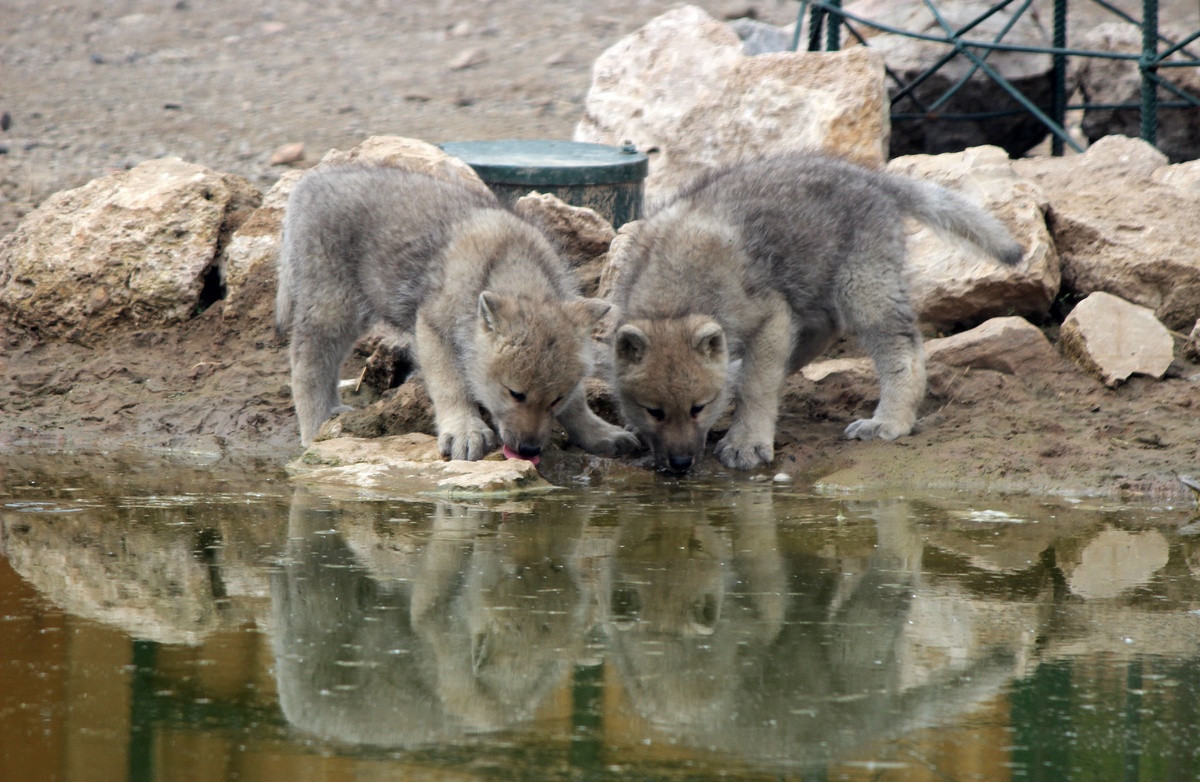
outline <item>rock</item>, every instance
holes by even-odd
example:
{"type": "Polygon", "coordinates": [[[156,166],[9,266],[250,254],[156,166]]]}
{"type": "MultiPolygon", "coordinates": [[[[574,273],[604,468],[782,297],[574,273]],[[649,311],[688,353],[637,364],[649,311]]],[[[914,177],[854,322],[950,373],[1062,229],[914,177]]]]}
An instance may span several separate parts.
{"type": "Polygon", "coordinates": [[[884,162],[888,119],[882,57],[861,47],[829,54],[775,53],[746,57],[736,33],[695,6],[684,6],[658,17],[606,50],[595,62],[584,114],[576,129],[574,140],[617,145],[630,141],[653,157],[645,188],[649,198],[675,190],[704,171],[726,163],[785,150],[822,151],[878,168],[884,162]]]}
{"type": "Polygon", "coordinates": [[[1016,171],[1029,177],[1041,188],[1049,204],[1047,221],[1060,254],[1064,291],[1085,295],[1102,290],[1148,308],[1170,329],[1188,329],[1200,315],[1200,237],[1194,228],[1194,215],[1200,212],[1200,191],[1154,181],[1154,175],[1167,159],[1145,141],[1107,136],[1078,156],[1013,161],[1016,171]]]}
{"type": "Polygon", "coordinates": [[[463,51],[451,60],[448,66],[450,70],[464,70],[484,63],[489,59],[486,50],[480,47],[475,47],[463,51]]]}
{"type": "Polygon", "coordinates": [[[1016,267],[1007,267],[967,242],[945,240],[928,227],[914,221],[909,240],[910,297],[921,320],[939,328],[1005,314],[1044,316],[1058,294],[1061,282],[1058,255],[1043,216],[1045,198],[1035,185],[1015,172],[1006,152],[997,147],[976,147],[962,152],[897,158],[888,164],[889,171],[935,182],[967,197],[1001,219],[1025,249],[1024,259],[1016,267]]]}
{"type": "Polygon", "coordinates": [[[442,460],[438,452],[436,438],[422,433],[375,439],[344,437],[314,443],[301,457],[287,467],[296,480],[309,485],[370,490],[374,493],[392,496],[439,496],[449,498],[463,498],[485,496],[512,496],[550,490],[556,488],[541,477],[532,463],[524,460],[508,460],[498,457],[475,461],[442,460]]]}
{"type": "MultiPolygon", "coordinates": [[[[982,145],[995,145],[1018,157],[1047,136],[1046,126],[1023,110],[1014,116],[969,120],[907,120],[894,122],[891,127],[890,156],[949,152],[982,145]]],[[[986,113],[1021,107],[1009,94],[983,72],[970,73],[973,63],[961,54],[943,65],[912,92],[920,104],[906,98],[896,104],[894,111],[925,115],[927,108],[961,80],[970,76],[947,103],[936,111],[940,114],[986,113]]],[[[905,85],[922,75],[951,50],[945,44],[889,33],[851,22],[873,51],[881,53],[888,68],[905,85]]],[[[990,52],[986,63],[1037,105],[1048,111],[1052,85],[1052,60],[1049,54],[999,50],[990,52]]],[[[845,6],[846,10],[864,18],[913,33],[941,37],[946,33],[924,3],[897,3],[892,0],[860,0],[845,6]]],[[[938,0],[937,10],[950,26],[958,30],[993,7],[992,0],[938,0]]],[[[1003,38],[1003,43],[1046,48],[1051,40],[1034,15],[1023,12],[1003,38]]],[[[1012,12],[1003,9],[981,22],[966,35],[968,39],[993,41],[1012,20],[1012,12]]],[[[900,89],[889,78],[888,89],[893,96],[900,89]]],[[[855,39],[843,35],[846,45],[855,44],[855,39]]]]}
{"type": "Polygon", "coordinates": [[[436,146],[420,140],[396,136],[372,136],[347,151],[331,150],[321,159],[320,166],[341,165],[357,162],[395,166],[406,170],[415,171],[449,181],[461,183],[484,192],[490,192],[486,185],[469,165],[458,158],[449,155],[436,146]]]}
{"type": "Polygon", "coordinates": [[[1041,330],[1023,318],[1014,316],[993,318],[973,329],[944,338],[930,340],[925,344],[927,361],[974,369],[988,369],[1014,375],[1061,367],[1064,363],[1060,354],[1051,344],[1041,330]]]}
{"type": "Polygon", "coordinates": [[[118,328],[140,329],[177,323],[191,318],[211,302],[201,297],[211,294],[216,277],[220,247],[261,201],[260,193],[246,179],[166,157],[94,180],[84,186],[52,195],[21,222],[16,231],[0,240],[0,307],[19,325],[49,337],[76,335],[85,323],[90,334],[118,328]]]}
{"type": "MultiPolygon", "coordinates": [[[[1083,93],[1086,103],[1098,105],[1133,105],[1128,109],[1089,108],[1084,112],[1081,127],[1089,141],[1094,142],[1106,136],[1115,135],[1135,137],[1141,134],[1141,78],[1137,60],[1094,57],[1071,58],[1071,78],[1083,93]]],[[[1200,107],[1159,110],[1156,145],[1173,163],[1200,158],[1200,107]]],[[[1116,54],[1141,54],[1142,48],[1140,28],[1121,22],[1110,22],[1089,28],[1073,43],[1078,49],[1116,54]]],[[[1158,69],[1157,75],[1193,95],[1200,95],[1200,71],[1191,67],[1158,69]]],[[[1192,31],[1165,26],[1159,31],[1170,39],[1179,40],[1187,37],[1192,31]]],[[[1179,97],[1161,86],[1158,91],[1159,101],[1176,101],[1179,97]]],[[[1166,61],[1181,60],[1177,54],[1166,61]]]]}
{"type": "Polygon", "coordinates": [[[807,380],[818,383],[835,378],[844,381],[853,383],[874,381],[877,376],[873,362],[868,358],[838,358],[812,362],[801,369],[800,373],[807,380]]]}
{"type": "MultiPolygon", "coordinates": [[[[287,201],[292,189],[305,172],[291,171],[284,173],[263,199],[262,204],[233,235],[221,259],[221,274],[227,290],[224,318],[242,317],[252,308],[262,308],[264,315],[272,310],[275,286],[275,265],[287,201]]],[[[419,172],[486,191],[487,187],[470,166],[433,145],[419,140],[392,136],[373,136],[348,151],[331,150],[323,157],[317,167],[349,164],[358,162],[388,165],[419,172]]]]}
{"type": "Polygon", "coordinates": [[[412,378],[394,389],[388,390],[381,399],[364,407],[338,415],[323,424],[315,439],[319,441],[348,436],[366,438],[373,438],[418,433],[436,436],[436,429],[432,403],[420,378],[412,378]]]}
{"type": "Polygon", "coordinates": [[[1190,333],[1183,347],[1183,355],[1188,359],[1192,361],[1200,362],[1200,320],[1197,320],[1190,333]]]}
{"type": "MultiPolygon", "coordinates": [[[[790,30],[748,18],[741,18],[728,22],[731,28],[742,42],[743,53],[748,56],[753,56],[766,53],[789,51],[791,46],[794,35],[790,30]]],[[[799,48],[803,48],[803,41],[799,48]]]]}
{"type": "Polygon", "coordinates": [[[1091,184],[1127,178],[1152,177],[1157,170],[1168,164],[1168,158],[1156,148],[1138,138],[1119,136],[1109,136],[1098,141],[1080,155],[1064,157],[1040,157],[1015,160],[1014,165],[1018,172],[1040,183],[1045,182],[1052,186],[1060,184],[1063,179],[1078,181],[1082,179],[1091,184]]]}
{"type": "Polygon", "coordinates": [[[1135,373],[1161,378],[1173,360],[1173,340],[1170,334],[1148,309],[1103,292],[1098,292],[1090,295],[1076,306],[1063,322],[1060,334],[1060,343],[1065,354],[1087,371],[1097,376],[1109,387],[1116,386],[1135,373]]]}
{"type": "Polygon", "coordinates": [[[1161,167],[1151,173],[1151,179],[1157,183],[1173,186],[1191,193],[1200,194],[1200,159],[1161,167]]]}
{"type": "MultiPolygon", "coordinates": [[[[1063,365],[1062,358],[1039,328],[1022,318],[1013,316],[994,318],[975,328],[949,337],[927,340],[924,346],[928,363],[936,362],[958,367],[993,370],[1013,375],[1032,370],[1058,369],[1063,365]]],[[[815,383],[836,380],[840,382],[876,382],[877,373],[870,358],[837,358],[812,362],[801,369],[802,377],[815,383]]]]}
{"type": "Polygon", "coordinates": [[[290,165],[304,160],[305,154],[305,145],[301,142],[295,142],[282,145],[275,150],[269,160],[269,165],[290,165]]]}
{"type": "Polygon", "coordinates": [[[515,213],[538,226],[551,238],[577,273],[583,295],[595,297],[610,244],[616,234],[611,224],[592,209],[568,205],[553,195],[534,192],[518,199],[514,206],[515,213]]]}
{"type": "Polygon", "coordinates": [[[260,317],[269,318],[273,312],[276,275],[275,264],[288,197],[292,189],[305,172],[301,170],[286,171],[264,196],[260,205],[231,237],[220,260],[220,272],[226,291],[226,299],[222,317],[228,319],[245,317],[256,308],[260,317]]]}

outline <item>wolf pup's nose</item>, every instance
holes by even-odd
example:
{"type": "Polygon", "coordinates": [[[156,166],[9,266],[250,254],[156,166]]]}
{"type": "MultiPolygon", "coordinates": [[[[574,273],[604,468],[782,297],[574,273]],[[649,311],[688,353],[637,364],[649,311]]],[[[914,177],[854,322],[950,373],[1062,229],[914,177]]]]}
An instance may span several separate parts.
{"type": "Polygon", "coordinates": [[[522,459],[531,460],[540,455],[541,448],[538,446],[525,443],[520,443],[518,446],[517,452],[522,459]]]}
{"type": "Polygon", "coordinates": [[[670,455],[668,459],[669,466],[672,471],[679,473],[685,472],[690,469],[693,463],[693,457],[689,455],[681,456],[670,455]]]}

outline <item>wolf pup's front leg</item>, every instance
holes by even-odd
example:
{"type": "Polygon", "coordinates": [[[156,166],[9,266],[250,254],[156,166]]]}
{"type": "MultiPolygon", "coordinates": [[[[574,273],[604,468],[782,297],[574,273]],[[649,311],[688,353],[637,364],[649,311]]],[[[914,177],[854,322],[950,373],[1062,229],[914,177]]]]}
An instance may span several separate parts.
{"type": "Polygon", "coordinates": [[[781,297],[764,304],[771,310],[755,337],[747,342],[743,359],[741,381],[735,394],[735,410],[731,427],[715,449],[716,456],[726,467],[747,470],[769,463],[774,457],[773,444],[780,397],[787,374],[787,362],[792,346],[790,310],[781,297]]]}
{"type": "Polygon", "coordinates": [[[456,460],[478,460],[497,447],[496,433],[480,418],[477,405],[460,375],[452,344],[435,330],[422,315],[418,315],[415,331],[418,362],[434,408],[439,450],[442,455],[456,460]]]}
{"type": "Polygon", "coordinates": [[[635,452],[641,447],[639,440],[633,433],[607,422],[594,413],[587,404],[585,391],[582,382],[562,404],[556,416],[566,431],[570,441],[591,453],[609,457],[619,456],[635,452]]]}

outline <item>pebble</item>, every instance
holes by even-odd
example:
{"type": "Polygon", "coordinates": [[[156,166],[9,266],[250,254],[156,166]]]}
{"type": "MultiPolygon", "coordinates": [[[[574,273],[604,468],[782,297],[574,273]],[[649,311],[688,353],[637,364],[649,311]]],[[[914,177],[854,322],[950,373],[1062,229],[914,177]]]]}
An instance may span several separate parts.
{"type": "Polygon", "coordinates": [[[783,483],[792,482],[792,477],[788,474],[783,472],[779,472],[773,477],[773,481],[777,483],[783,483]]]}
{"type": "Polygon", "coordinates": [[[483,63],[487,61],[488,57],[486,50],[480,47],[476,47],[464,51],[448,63],[448,67],[452,70],[463,70],[483,63]]]}
{"type": "Polygon", "coordinates": [[[295,142],[282,145],[274,151],[269,161],[269,165],[289,165],[303,160],[305,155],[305,146],[303,142],[295,142]]]}

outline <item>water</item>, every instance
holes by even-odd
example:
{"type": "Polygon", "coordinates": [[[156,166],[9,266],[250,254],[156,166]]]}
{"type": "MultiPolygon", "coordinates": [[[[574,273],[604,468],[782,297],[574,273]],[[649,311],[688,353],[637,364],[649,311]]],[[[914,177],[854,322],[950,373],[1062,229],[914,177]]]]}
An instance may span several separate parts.
{"type": "Polygon", "coordinates": [[[793,487],[747,482],[570,491],[530,500],[469,504],[327,498],[296,488],[271,469],[198,470],[147,462],[61,458],[5,461],[0,471],[0,780],[344,780],[409,779],[1183,780],[1200,775],[1200,540],[1179,532],[1191,509],[1122,508],[1098,503],[943,496],[842,499],[809,496],[793,487]]]}

